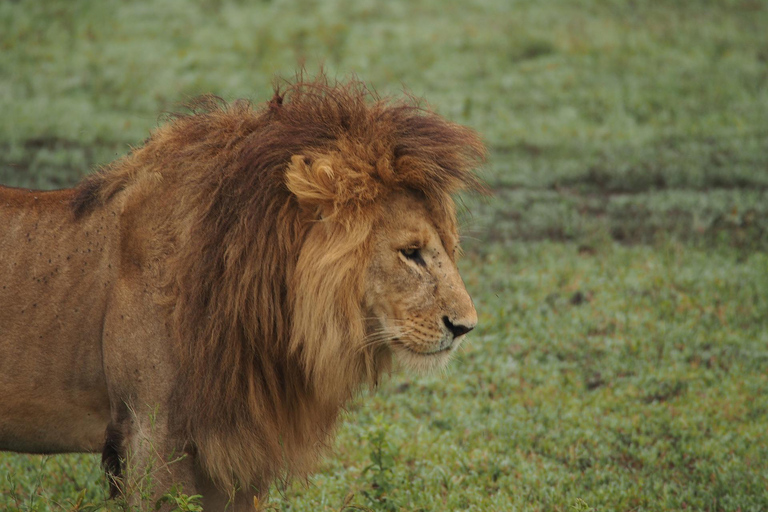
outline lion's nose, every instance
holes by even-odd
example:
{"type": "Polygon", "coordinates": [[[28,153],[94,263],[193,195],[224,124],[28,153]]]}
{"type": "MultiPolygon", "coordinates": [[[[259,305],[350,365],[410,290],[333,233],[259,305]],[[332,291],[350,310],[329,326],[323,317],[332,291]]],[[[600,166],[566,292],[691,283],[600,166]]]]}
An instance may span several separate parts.
{"type": "Polygon", "coordinates": [[[475,326],[475,323],[468,325],[458,323],[454,324],[447,316],[443,316],[443,323],[453,335],[454,339],[465,334],[472,330],[475,326]]]}

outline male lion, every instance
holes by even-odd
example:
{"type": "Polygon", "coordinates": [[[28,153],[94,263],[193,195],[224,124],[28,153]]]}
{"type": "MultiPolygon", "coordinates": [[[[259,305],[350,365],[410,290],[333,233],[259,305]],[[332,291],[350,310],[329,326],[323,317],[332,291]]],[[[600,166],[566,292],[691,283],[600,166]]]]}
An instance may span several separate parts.
{"type": "Polygon", "coordinates": [[[155,131],[143,146],[90,176],[74,189],[45,192],[0,187],[0,449],[36,453],[99,451],[114,486],[133,500],[137,491],[127,474],[142,474],[153,462],[181,459],[153,471],[158,493],[179,482],[187,494],[202,493],[206,511],[253,506],[253,497],[263,496],[274,478],[307,475],[328,440],[343,406],[363,384],[375,385],[394,355],[407,367],[420,371],[443,367],[478,318],[457,270],[458,237],[452,193],[481,187],[472,170],[484,157],[484,146],[473,132],[408,102],[378,100],[356,81],[332,85],[322,78],[277,89],[271,102],[257,109],[244,101],[228,105],[210,97],[196,102],[193,115],[179,116],[155,131]]]}

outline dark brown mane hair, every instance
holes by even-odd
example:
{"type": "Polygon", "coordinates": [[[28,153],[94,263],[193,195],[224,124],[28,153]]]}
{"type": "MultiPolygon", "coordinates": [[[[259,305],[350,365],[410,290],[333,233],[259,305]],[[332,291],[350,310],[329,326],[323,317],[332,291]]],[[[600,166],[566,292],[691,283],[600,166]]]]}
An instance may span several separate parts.
{"type": "Polygon", "coordinates": [[[144,145],[83,181],[71,207],[77,216],[84,216],[101,206],[119,200],[125,213],[150,208],[155,222],[156,265],[170,317],[169,329],[178,351],[179,372],[172,418],[179,433],[189,439],[206,469],[221,486],[266,485],[276,477],[307,474],[333,429],[340,409],[362,383],[374,384],[389,364],[389,354],[357,350],[365,328],[361,313],[362,273],[370,249],[367,240],[378,204],[395,190],[415,190],[431,202],[451,212],[450,194],[459,190],[483,188],[472,171],[484,157],[484,147],[475,132],[445,120],[410,99],[396,101],[379,98],[357,80],[334,84],[322,76],[276,88],[273,100],[258,108],[243,100],[228,105],[210,96],[194,102],[192,114],[175,117],[154,132],[144,145]]]}

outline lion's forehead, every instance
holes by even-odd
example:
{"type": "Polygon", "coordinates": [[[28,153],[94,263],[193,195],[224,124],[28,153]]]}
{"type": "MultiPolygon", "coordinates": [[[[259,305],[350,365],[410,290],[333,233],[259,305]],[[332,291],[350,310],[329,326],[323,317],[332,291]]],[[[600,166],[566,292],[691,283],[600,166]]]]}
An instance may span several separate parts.
{"type": "Polygon", "coordinates": [[[404,247],[423,247],[435,243],[441,244],[447,253],[453,256],[459,246],[459,237],[456,219],[452,209],[436,205],[434,201],[429,201],[412,191],[403,191],[392,194],[382,209],[380,220],[384,231],[392,244],[404,247]]]}

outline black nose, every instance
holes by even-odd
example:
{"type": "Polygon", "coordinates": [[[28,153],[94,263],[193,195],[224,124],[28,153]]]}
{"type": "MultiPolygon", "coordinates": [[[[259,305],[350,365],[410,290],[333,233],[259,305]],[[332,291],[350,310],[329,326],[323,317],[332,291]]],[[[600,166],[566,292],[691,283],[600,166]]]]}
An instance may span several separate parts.
{"type": "Polygon", "coordinates": [[[455,338],[465,334],[470,331],[475,327],[473,326],[467,326],[459,324],[453,324],[447,316],[443,316],[443,321],[445,325],[453,335],[455,338]]]}

